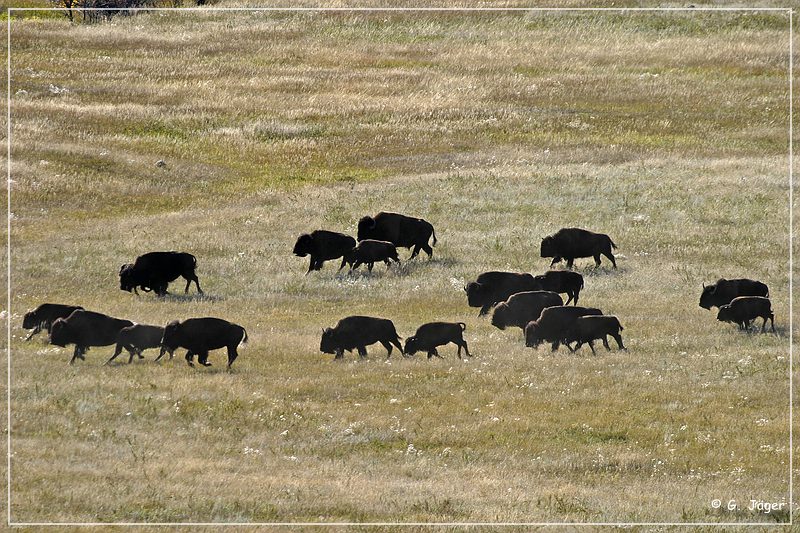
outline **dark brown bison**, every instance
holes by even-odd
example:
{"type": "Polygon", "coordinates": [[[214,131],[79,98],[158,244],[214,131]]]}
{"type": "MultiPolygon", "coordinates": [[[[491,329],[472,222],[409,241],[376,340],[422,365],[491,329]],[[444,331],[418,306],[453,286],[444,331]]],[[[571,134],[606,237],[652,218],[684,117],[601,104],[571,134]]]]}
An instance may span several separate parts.
{"type": "Polygon", "coordinates": [[[551,342],[553,351],[557,350],[560,344],[564,342],[569,331],[578,317],[589,315],[603,315],[602,311],[596,308],[589,308],[577,306],[555,306],[544,309],[538,319],[529,323],[525,328],[526,347],[536,347],[543,342],[551,342]]]}
{"type": "Polygon", "coordinates": [[[479,316],[486,314],[495,304],[507,300],[511,295],[521,292],[541,290],[541,286],[531,274],[510,272],[491,271],[480,274],[475,282],[468,283],[464,289],[467,295],[469,307],[480,307],[479,316]]]}
{"type": "Polygon", "coordinates": [[[59,318],[53,322],[50,335],[50,343],[57,346],[65,347],[69,344],[75,344],[74,352],[69,364],[73,364],[76,358],[85,359],[84,354],[92,346],[108,346],[116,343],[120,330],[134,324],[129,320],[119,319],[104,314],[78,309],[65,318],[59,318]]]}
{"type": "Polygon", "coordinates": [[[211,317],[191,318],[184,321],[172,321],[164,328],[164,335],[161,341],[161,351],[156,361],[160,360],[165,353],[169,351],[171,359],[173,352],[179,348],[188,349],[185,358],[189,366],[194,366],[193,360],[194,354],[198,355],[198,363],[204,366],[212,366],[207,360],[209,351],[222,348],[227,348],[228,359],[227,368],[229,369],[238,355],[237,349],[239,345],[247,343],[248,337],[245,328],[237,324],[222,319],[211,317]]]}
{"type": "Polygon", "coordinates": [[[736,323],[743,330],[747,329],[756,318],[761,317],[763,320],[761,331],[765,333],[765,327],[767,319],[771,320],[772,332],[775,332],[774,317],[769,299],[761,296],[740,296],[732,300],[729,304],[721,306],[718,311],[717,320],[736,323]]]}
{"type": "Polygon", "coordinates": [[[424,324],[417,329],[414,335],[408,338],[406,342],[404,351],[406,355],[412,355],[419,351],[426,351],[430,360],[433,356],[440,357],[436,347],[452,343],[458,346],[457,356],[461,359],[461,350],[464,349],[466,356],[471,357],[466,341],[463,338],[463,333],[466,328],[466,324],[462,323],[433,322],[424,324]]]}
{"type": "Polygon", "coordinates": [[[380,212],[374,217],[365,216],[359,220],[357,237],[359,241],[370,239],[392,242],[396,247],[413,248],[410,258],[414,258],[422,249],[431,257],[433,252],[428,243],[432,236],[434,247],[437,241],[433,226],[426,220],[389,212],[380,212]]]}
{"type": "Polygon", "coordinates": [[[560,296],[554,292],[546,291],[528,291],[514,294],[495,308],[491,322],[494,326],[502,330],[508,327],[518,327],[524,330],[528,323],[537,319],[545,308],[555,306],[562,306],[564,303],[560,296]]]}
{"type": "Polygon", "coordinates": [[[567,262],[567,267],[571,269],[575,258],[593,257],[597,267],[601,264],[600,256],[605,255],[612,263],[616,269],[615,259],[612,253],[612,249],[617,247],[608,235],[595,233],[590,231],[578,228],[563,228],[554,234],[543,239],[541,243],[541,257],[552,257],[551,266],[559,262],[564,258],[567,262]]]}
{"type": "Polygon", "coordinates": [[[321,269],[325,261],[336,259],[342,257],[356,246],[356,240],[348,235],[341,233],[324,230],[316,230],[309,234],[304,234],[299,236],[293,249],[293,253],[300,257],[310,256],[310,262],[307,274],[312,271],[321,269]]]}
{"type": "Polygon", "coordinates": [[[769,297],[769,290],[767,285],[761,282],[749,279],[735,279],[729,280],[722,278],[715,283],[709,286],[704,285],[699,304],[702,308],[709,309],[729,304],[734,298],[742,296],[754,296],[769,297]]]}
{"type": "Polygon", "coordinates": [[[39,306],[35,309],[25,314],[23,320],[23,329],[34,329],[26,338],[25,341],[29,340],[36,334],[42,331],[43,329],[50,333],[53,322],[60,318],[67,318],[74,310],[82,310],[83,308],[79,306],[73,306],[60,304],[44,303],[39,306]]]}
{"type": "Polygon", "coordinates": [[[167,294],[168,284],[179,277],[186,279],[185,293],[187,293],[191,282],[195,282],[199,294],[203,293],[199,285],[199,281],[195,273],[196,265],[196,259],[193,255],[181,252],[170,251],[168,252],[151,252],[138,257],[133,264],[126,264],[122,266],[119,273],[120,281],[120,289],[138,294],[137,287],[145,291],[153,291],[160,296],[167,294]]]}
{"type": "Polygon", "coordinates": [[[400,262],[395,245],[390,242],[370,239],[366,239],[359,242],[357,246],[345,254],[339,269],[343,268],[348,263],[351,271],[356,270],[361,264],[366,264],[371,273],[375,262],[384,262],[389,267],[392,261],[399,263],[400,262]]]}
{"type": "Polygon", "coordinates": [[[542,290],[568,295],[567,306],[571,301],[575,305],[577,305],[580,292],[584,286],[583,276],[576,272],[558,270],[545,272],[545,274],[534,276],[534,280],[539,283],[542,290]]]}
{"type": "Polygon", "coordinates": [[[600,316],[583,316],[576,319],[570,329],[568,329],[565,338],[565,343],[572,352],[577,351],[584,343],[588,343],[591,349],[593,354],[596,354],[593,344],[593,340],[601,340],[605,348],[610,351],[610,347],[607,340],[607,336],[612,336],[620,349],[625,349],[620,332],[624,329],[617,318],[618,317],[602,315],[600,316]],[[569,348],[569,342],[576,342],[575,349],[569,348]]]}
{"type": "Polygon", "coordinates": [[[392,346],[396,346],[402,355],[404,352],[394,325],[391,320],[364,316],[350,316],[340,320],[334,328],[323,328],[320,346],[320,352],[334,354],[336,359],[342,359],[344,350],[350,352],[355,348],[362,359],[367,355],[366,346],[379,342],[388,350],[387,360],[392,354],[392,346]]]}
{"type": "Polygon", "coordinates": [[[142,324],[135,324],[120,330],[117,338],[115,352],[107,362],[107,364],[114,360],[121,353],[123,349],[127,350],[129,354],[128,365],[132,362],[134,355],[137,355],[140,359],[144,357],[142,354],[143,350],[160,347],[164,332],[164,328],[159,326],[146,325],[142,324]]]}

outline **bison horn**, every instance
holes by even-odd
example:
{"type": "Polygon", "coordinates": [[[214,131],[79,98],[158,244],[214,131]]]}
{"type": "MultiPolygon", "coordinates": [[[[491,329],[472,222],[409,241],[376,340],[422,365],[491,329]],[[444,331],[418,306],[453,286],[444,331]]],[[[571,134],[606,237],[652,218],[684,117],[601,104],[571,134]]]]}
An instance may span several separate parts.
{"type": "Polygon", "coordinates": [[[706,285],[705,287],[704,281],[702,285],[703,289],[705,289],[706,285]]]}

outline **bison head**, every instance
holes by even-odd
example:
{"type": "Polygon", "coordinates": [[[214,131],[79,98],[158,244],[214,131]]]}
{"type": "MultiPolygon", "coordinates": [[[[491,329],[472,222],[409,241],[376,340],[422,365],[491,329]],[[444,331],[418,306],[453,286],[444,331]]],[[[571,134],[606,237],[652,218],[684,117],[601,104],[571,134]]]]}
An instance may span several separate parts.
{"type": "Polygon", "coordinates": [[[162,354],[167,351],[171,353],[175,351],[179,346],[180,343],[179,334],[180,321],[175,320],[168,323],[165,327],[163,336],[160,343],[162,347],[162,354]]]}
{"type": "Polygon", "coordinates": [[[373,217],[365,216],[360,219],[358,223],[357,230],[357,240],[360,241],[366,239],[374,238],[374,231],[377,224],[373,217]]]}
{"type": "Polygon", "coordinates": [[[530,322],[525,328],[525,341],[526,347],[536,347],[541,343],[543,339],[539,335],[538,329],[539,325],[535,322],[530,322]]]}
{"type": "Polygon", "coordinates": [[[335,353],[338,347],[335,341],[335,331],[331,328],[325,328],[322,332],[320,347],[320,351],[323,353],[328,353],[332,354],[335,353]]]}
{"type": "Polygon", "coordinates": [[[714,285],[704,286],[700,299],[699,306],[705,309],[709,309],[716,304],[715,293],[716,295],[717,286],[715,283],[714,285]]]}
{"type": "Polygon", "coordinates": [[[311,253],[313,244],[313,238],[308,234],[302,234],[297,240],[293,250],[293,254],[300,257],[304,257],[311,253]]]}
{"type": "Polygon", "coordinates": [[[35,328],[37,324],[37,320],[36,316],[34,312],[28,312],[24,315],[23,322],[23,329],[31,329],[35,328]]]}
{"type": "Polygon", "coordinates": [[[555,248],[555,242],[553,236],[549,236],[542,239],[541,244],[540,252],[540,256],[544,258],[547,257],[555,257],[557,254],[555,248]]]}
{"type": "Polygon", "coordinates": [[[57,346],[64,347],[70,342],[68,337],[69,325],[63,318],[59,318],[52,323],[50,335],[50,343],[57,346]]]}
{"type": "Polygon", "coordinates": [[[135,289],[136,286],[139,285],[135,269],[133,264],[124,264],[120,269],[119,275],[120,279],[120,289],[129,292],[135,289]]]}
{"type": "Polygon", "coordinates": [[[420,350],[419,344],[418,340],[416,336],[407,337],[403,352],[406,355],[413,355],[420,350]]]}
{"type": "Polygon", "coordinates": [[[507,316],[509,311],[508,305],[505,303],[500,303],[495,309],[491,320],[491,324],[501,330],[504,330],[508,324],[507,316]]]}
{"type": "Polygon", "coordinates": [[[468,300],[468,305],[471,307],[482,307],[484,303],[483,300],[483,285],[479,283],[475,282],[470,282],[465,288],[468,300]]]}
{"type": "Polygon", "coordinates": [[[729,322],[733,322],[734,319],[732,311],[730,304],[724,305],[720,307],[718,312],[717,319],[718,321],[729,322]]]}

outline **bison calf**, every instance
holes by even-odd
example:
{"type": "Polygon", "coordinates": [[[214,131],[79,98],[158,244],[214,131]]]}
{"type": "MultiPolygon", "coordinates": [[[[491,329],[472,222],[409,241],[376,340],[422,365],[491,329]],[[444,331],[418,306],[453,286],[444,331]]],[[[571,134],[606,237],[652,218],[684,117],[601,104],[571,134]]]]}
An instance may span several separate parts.
{"type": "Polygon", "coordinates": [[[34,329],[26,338],[25,341],[29,340],[36,334],[42,331],[43,329],[50,333],[53,322],[60,318],[67,318],[74,310],[82,310],[83,308],[79,306],[73,306],[60,304],[44,303],[32,311],[25,313],[23,320],[23,329],[34,329]]]}
{"type": "Polygon", "coordinates": [[[550,291],[555,293],[568,295],[567,306],[571,301],[575,305],[577,305],[580,292],[584,286],[583,276],[576,272],[557,270],[553,270],[541,275],[534,276],[534,280],[540,285],[541,290],[550,291]]]}
{"type": "Polygon", "coordinates": [[[123,349],[127,350],[129,354],[128,365],[132,362],[134,355],[138,355],[139,359],[143,358],[142,352],[146,349],[157,348],[161,346],[161,341],[164,334],[164,328],[159,326],[145,325],[139,323],[119,330],[115,352],[106,363],[107,364],[114,360],[121,353],[123,349]]]}
{"type": "Polygon", "coordinates": [[[300,257],[310,256],[310,263],[306,275],[312,271],[321,269],[325,261],[341,258],[356,246],[356,240],[351,236],[341,233],[324,230],[316,230],[309,234],[304,234],[299,236],[293,249],[293,253],[300,257]]]}
{"type": "Polygon", "coordinates": [[[379,342],[388,350],[387,360],[391,355],[393,346],[397,347],[402,355],[404,352],[394,325],[391,320],[364,316],[350,316],[340,320],[334,328],[323,328],[320,346],[320,352],[334,354],[336,359],[342,359],[344,350],[350,352],[355,348],[362,359],[367,355],[366,346],[379,342]]]}
{"type": "Polygon", "coordinates": [[[374,263],[382,261],[389,267],[392,261],[400,262],[395,245],[390,242],[368,239],[359,242],[357,246],[345,254],[339,270],[345,266],[345,264],[349,264],[351,271],[355,270],[362,264],[366,264],[371,273],[374,263]]]}
{"type": "Polygon", "coordinates": [[[624,329],[615,316],[609,316],[601,315],[599,316],[583,316],[576,319],[571,327],[567,332],[565,338],[567,347],[569,348],[569,343],[574,341],[577,343],[574,349],[570,348],[571,351],[575,352],[585,343],[589,344],[593,354],[596,354],[592,341],[600,339],[606,349],[610,351],[610,347],[607,340],[608,335],[612,336],[620,349],[625,349],[620,332],[624,329]]]}
{"type": "Polygon", "coordinates": [[[497,303],[506,301],[511,295],[521,292],[541,290],[541,286],[530,273],[520,273],[496,271],[491,271],[480,274],[475,282],[468,283],[464,289],[467,295],[469,307],[480,307],[479,316],[485,315],[497,303]]]}
{"type": "Polygon", "coordinates": [[[757,296],[741,296],[733,299],[729,304],[721,306],[717,316],[717,320],[736,323],[743,330],[748,328],[752,321],[759,317],[763,319],[761,331],[765,333],[765,327],[767,319],[771,320],[772,332],[775,332],[774,321],[774,315],[771,308],[771,303],[768,298],[757,296]]]}
{"type": "Polygon", "coordinates": [[[555,306],[563,306],[563,301],[559,295],[554,292],[546,291],[530,291],[515,294],[509,297],[507,301],[499,304],[495,309],[491,321],[492,325],[502,330],[508,327],[518,327],[524,329],[528,323],[537,319],[545,308],[555,306]]]}
{"type": "Polygon", "coordinates": [[[722,278],[715,283],[709,286],[704,285],[699,304],[702,308],[709,309],[729,304],[735,298],[742,296],[754,296],[769,297],[769,290],[767,285],[761,282],[749,279],[735,279],[729,280],[722,278]]]}
{"type": "Polygon", "coordinates": [[[463,346],[467,357],[471,356],[466,342],[463,338],[463,333],[466,328],[466,324],[462,323],[433,322],[424,324],[417,329],[414,335],[408,338],[406,342],[404,351],[406,355],[412,355],[419,351],[426,351],[430,360],[433,356],[440,357],[436,348],[447,344],[452,343],[458,346],[457,356],[461,359],[461,351],[463,346]]]}
{"type": "Polygon", "coordinates": [[[180,277],[186,279],[185,293],[188,293],[191,282],[194,281],[199,294],[203,293],[199,285],[199,281],[195,272],[197,262],[194,255],[187,253],[170,251],[168,252],[151,252],[138,257],[133,264],[123,264],[119,272],[120,284],[120,289],[138,294],[137,287],[147,292],[152,290],[159,296],[166,296],[168,284],[180,277]]]}
{"type": "Polygon", "coordinates": [[[612,253],[612,249],[617,247],[608,235],[596,233],[581,228],[563,228],[554,234],[546,237],[541,242],[541,257],[552,257],[551,266],[559,262],[564,258],[567,262],[567,267],[571,269],[575,258],[593,257],[597,267],[601,264],[600,256],[605,255],[616,269],[615,259],[612,253]]]}
{"type": "Polygon", "coordinates": [[[222,319],[210,317],[188,319],[182,322],[176,320],[169,323],[165,328],[161,344],[162,348],[156,362],[167,352],[170,352],[170,358],[175,350],[179,348],[188,349],[185,358],[189,366],[194,366],[193,361],[194,354],[198,355],[198,363],[204,366],[211,366],[207,361],[209,351],[214,349],[227,348],[228,359],[227,368],[229,369],[238,355],[237,349],[240,344],[245,344],[248,339],[246,330],[241,326],[222,319]]]}
{"type": "Polygon", "coordinates": [[[68,344],[75,344],[74,353],[69,363],[73,364],[76,358],[85,359],[84,354],[91,346],[105,346],[113,344],[117,341],[119,330],[134,324],[129,320],[119,319],[99,313],[79,309],[70,314],[67,318],[60,318],[53,322],[51,330],[50,341],[53,345],[64,347],[68,344]]]}
{"type": "Polygon", "coordinates": [[[600,309],[575,306],[571,307],[565,306],[555,306],[544,309],[538,319],[529,323],[525,328],[526,347],[536,347],[543,342],[551,342],[553,351],[557,350],[560,344],[565,341],[568,332],[579,317],[589,315],[603,315],[600,309]]]}

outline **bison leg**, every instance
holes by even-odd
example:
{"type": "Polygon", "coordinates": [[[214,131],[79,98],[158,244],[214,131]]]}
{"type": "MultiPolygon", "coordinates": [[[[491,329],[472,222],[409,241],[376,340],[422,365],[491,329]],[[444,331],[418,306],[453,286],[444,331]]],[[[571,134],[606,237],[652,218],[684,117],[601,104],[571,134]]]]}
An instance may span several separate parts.
{"type": "Polygon", "coordinates": [[[374,262],[369,262],[368,264],[367,262],[368,270],[371,273],[373,269],[374,265],[374,262]]]}
{"type": "Polygon", "coordinates": [[[414,245],[411,256],[410,255],[409,260],[414,258],[415,257],[419,254],[421,248],[420,245],[414,245]]]}
{"type": "Polygon", "coordinates": [[[610,351],[610,347],[607,340],[607,336],[605,334],[602,338],[602,341],[605,348],[609,351],[610,351]]]}
{"type": "Polygon", "coordinates": [[[771,323],[771,330],[774,334],[776,332],[774,324],[774,314],[772,313],[771,312],[769,316],[771,323]]]}
{"type": "Polygon", "coordinates": [[[76,345],[73,355],[69,363],[70,365],[74,364],[75,360],[78,358],[82,359],[80,360],[85,360],[84,354],[86,350],[86,348],[85,347],[76,345]]]}
{"type": "Polygon", "coordinates": [[[460,341],[458,353],[459,359],[461,358],[461,354],[460,354],[462,346],[464,349],[465,353],[467,357],[471,357],[471,355],[469,352],[467,342],[463,339],[460,340],[460,341]]]}
{"type": "Polygon", "coordinates": [[[338,270],[339,271],[347,264],[347,260],[345,256],[344,258],[343,256],[341,264],[338,270]]]}
{"type": "Polygon", "coordinates": [[[426,252],[430,259],[432,257],[433,251],[433,249],[427,243],[422,244],[421,246],[422,250],[426,252]]]}
{"type": "Polygon", "coordinates": [[[554,341],[551,346],[551,351],[557,351],[561,343],[560,341],[554,341]]]}
{"type": "Polygon", "coordinates": [[[572,269],[573,268],[574,258],[568,258],[567,261],[566,265],[568,269],[572,269]]]}
{"type": "Polygon", "coordinates": [[[237,347],[237,345],[230,345],[232,346],[228,346],[228,360],[227,369],[230,369],[234,361],[238,356],[237,347]]]}
{"type": "Polygon", "coordinates": [[[593,345],[593,340],[589,340],[588,343],[591,349],[593,355],[596,355],[596,352],[593,345]]]}
{"type": "MultiPolygon", "coordinates": [[[[192,281],[194,281],[199,294],[204,294],[199,285],[199,281],[196,275],[192,272],[191,272],[183,275],[183,276],[187,281],[184,293],[188,293],[189,288],[192,281]]],[[[166,286],[165,291],[166,293],[166,286]]]]}
{"type": "Polygon", "coordinates": [[[479,317],[487,314],[491,308],[492,306],[492,304],[484,304],[486,305],[482,306],[479,312],[479,317]]]}
{"type": "Polygon", "coordinates": [[[208,363],[207,359],[209,354],[207,350],[198,354],[198,363],[199,363],[204,366],[211,366],[211,363],[208,363]]]}
{"type": "Polygon", "coordinates": [[[41,324],[37,324],[33,330],[25,339],[25,341],[29,341],[35,334],[37,334],[42,331],[41,324]]]}
{"type": "Polygon", "coordinates": [[[131,345],[129,345],[125,347],[126,349],[129,353],[129,357],[128,364],[131,364],[134,357],[138,354],[139,358],[143,358],[139,349],[131,345]]]}
{"type": "Polygon", "coordinates": [[[578,302],[580,291],[580,289],[574,290],[573,303],[576,307],[578,302]]]}
{"type": "Polygon", "coordinates": [[[187,350],[187,354],[186,352],[185,358],[187,362],[190,367],[194,367],[193,358],[194,354],[191,350],[187,350]]]}
{"type": "Polygon", "coordinates": [[[353,271],[357,269],[361,264],[364,264],[358,259],[356,259],[351,265],[350,270],[353,271]]]}
{"type": "Polygon", "coordinates": [[[114,354],[111,356],[109,360],[107,360],[105,364],[107,365],[117,357],[122,351],[123,347],[122,343],[117,343],[116,346],[114,354]]]}
{"type": "Polygon", "coordinates": [[[612,263],[614,269],[618,268],[617,267],[614,256],[613,255],[610,248],[602,254],[607,257],[612,263]]]}
{"type": "MultiPolygon", "coordinates": [[[[162,346],[160,352],[158,356],[155,360],[155,362],[159,361],[168,350],[166,346],[162,346]]],[[[172,359],[174,353],[170,351],[170,359],[172,359]]]]}
{"type": "Polygon", "coordinates": [[[627,349],[624,347],[621,335],[618,333],[615,334],[612,334],[612,335],[616,342],[619,348],[623,350],[627,349]]]}
{"type": "Polygon", "coordinates": [[[338,360],[343,359],[343,350],[341,349],[337,349],[335,352],[335,360],[338,360]]]}
{"type": "Polygon", "coordinates": [[[561,257],[556,255],[557,256],[554,256],[552,261],[551,262],[550,266],[552,267],[555,264],[561,261],[562,259],[561,257]]]}
{"type": "Polygon", "coordinates": [[[360,358],[362,359],[366,358],[367,354],[366,348],[363,346],[359,346],[358,348],[357,346],[357,351],[360,358]]]}

